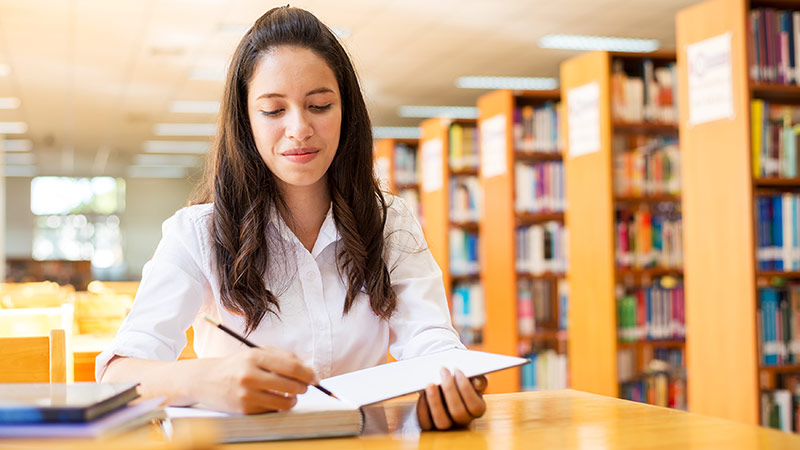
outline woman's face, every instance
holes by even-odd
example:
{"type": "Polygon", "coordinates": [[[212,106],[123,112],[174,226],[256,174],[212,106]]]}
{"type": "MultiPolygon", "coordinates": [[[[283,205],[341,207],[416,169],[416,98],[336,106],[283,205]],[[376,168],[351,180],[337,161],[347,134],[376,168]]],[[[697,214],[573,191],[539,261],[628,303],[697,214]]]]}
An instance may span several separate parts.
{"type": "Polygon", "coordinates": [[[262,57],[249,84],[248,95],[248,114],[256,146],[267,166],[278,179],[279,186],[284,190],[294,187],[326,187],[325,175],[337,150],[340,135],[342,111],[340,94],[334,73],[323,59],[310,50],[302,47],[282,46],[274,49],[262,57]]]}

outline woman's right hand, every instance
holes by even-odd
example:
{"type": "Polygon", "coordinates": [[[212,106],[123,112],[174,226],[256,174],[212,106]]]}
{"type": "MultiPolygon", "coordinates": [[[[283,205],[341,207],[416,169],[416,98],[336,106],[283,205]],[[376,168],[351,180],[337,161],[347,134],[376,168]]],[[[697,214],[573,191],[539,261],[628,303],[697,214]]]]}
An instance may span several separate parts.
{"type": "Polygon", "coordinates": [[[247,414],[290,409],[296,402],[296,395],[306,392],[308,385],[318,383],[315,372],[292,353],[272,347],[248,348],[224,358],[211,358],[194,360],[198,363],[193,371],[195,373],[189,395],[198,402],[217,410],[247,414]]]}

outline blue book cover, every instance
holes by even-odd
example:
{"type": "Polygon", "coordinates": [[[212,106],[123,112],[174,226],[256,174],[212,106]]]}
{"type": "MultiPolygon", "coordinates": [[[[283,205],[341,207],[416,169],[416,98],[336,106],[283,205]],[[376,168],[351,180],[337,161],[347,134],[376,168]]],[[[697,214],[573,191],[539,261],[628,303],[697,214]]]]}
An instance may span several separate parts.
{"type": "Polygon", "coordinates": [[[772,224],[772,249],[771,256],[773,263],[773,268],[776,270],[784,270],[783,264],[783,260],[781,256],[781,251],[783,247],[783,236],[782,197],[777,195],[772,197],[772,205],[773,211],[772,224]]]}

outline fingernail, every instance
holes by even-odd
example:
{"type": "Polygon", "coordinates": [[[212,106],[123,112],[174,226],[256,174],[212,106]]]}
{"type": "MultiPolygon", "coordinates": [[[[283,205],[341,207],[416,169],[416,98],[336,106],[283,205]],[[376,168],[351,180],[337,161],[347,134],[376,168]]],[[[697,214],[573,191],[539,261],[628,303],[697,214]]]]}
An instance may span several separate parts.
{"type": "Polygon", "coordinates": [[[440,374],[443,378],[445,377],[449,377],[450,375],[450,373],[447,368],[443,367],[440,372],[440,374]]]}
{"type": "Polygon", "coordinates": [[[465,378],[465,376],[461,370],[460,369],[456,369],[455,374],[460,377],[465,378]]]}

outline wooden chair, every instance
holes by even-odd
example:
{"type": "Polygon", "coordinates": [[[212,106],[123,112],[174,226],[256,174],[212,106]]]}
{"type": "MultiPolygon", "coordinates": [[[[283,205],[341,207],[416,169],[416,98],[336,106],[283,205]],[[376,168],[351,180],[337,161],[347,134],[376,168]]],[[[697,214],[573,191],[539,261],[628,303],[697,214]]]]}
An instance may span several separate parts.
{"type": "Polygon", "coordinates": [[[0,382],[8,383],[15,382],[43,382],[66,383],[66,338],[64,329],[55,329],[50,331],[50,336],[24,337],[0,337],[0,382]]]}

